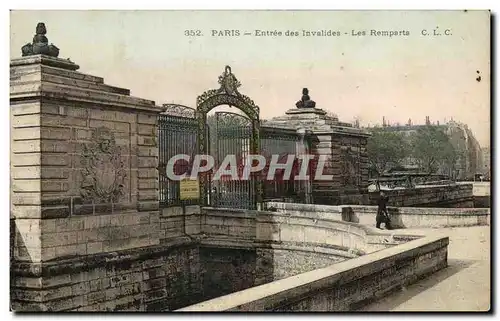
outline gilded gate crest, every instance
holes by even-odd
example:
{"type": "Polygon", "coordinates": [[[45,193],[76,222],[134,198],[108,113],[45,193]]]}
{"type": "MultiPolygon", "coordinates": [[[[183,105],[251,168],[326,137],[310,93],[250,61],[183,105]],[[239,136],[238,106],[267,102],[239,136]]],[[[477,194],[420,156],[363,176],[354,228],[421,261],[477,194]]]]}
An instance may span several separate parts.
{"type": "Polygon", "coordinates": [[[81,195],[84,200],[93,201],[97,203],[106,203],[117,202],[124,192],[124,181],[126,177],[126,173],[121,156],[120,148],[116,144],[114,135],[109,129],[102,127],[96,129],[92,134],[91,141],[84,145],[82,157],[82,172],[81,195]]]}

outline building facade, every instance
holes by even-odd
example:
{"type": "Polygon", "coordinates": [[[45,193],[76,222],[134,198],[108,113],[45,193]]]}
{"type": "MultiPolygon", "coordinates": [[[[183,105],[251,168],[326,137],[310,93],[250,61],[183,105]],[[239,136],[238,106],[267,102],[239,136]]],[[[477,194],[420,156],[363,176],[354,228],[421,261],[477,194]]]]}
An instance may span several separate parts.
{"type": "MultiPolygon", "coordinates": [[[[461,123],[451,120],[444,124],[437,123],[431,123],[427,115],[425,124],[412,124],[410,119],[406,125],[390,125],[386,123],[384,118],[382,128],[383,130],[403,133],[408,138],[416,134],[417,130],[429,126],[436,127],[442,129],[447,135],[455,150],[457,156],[454,168],[447,168],[443,167],[438,170],[438,173],[448,175],[454,179],[459,180],[473,180],[476,174],[484,172],[484,157],[479,143],[472,132],[466,124],[461,123]]],[[[409,166],[416,166],[416,160],[411,157],[408,157],[404,160],[402,165],[409,166]]],[[[381,129],[379,126],[375,128],[381,129]]]]}

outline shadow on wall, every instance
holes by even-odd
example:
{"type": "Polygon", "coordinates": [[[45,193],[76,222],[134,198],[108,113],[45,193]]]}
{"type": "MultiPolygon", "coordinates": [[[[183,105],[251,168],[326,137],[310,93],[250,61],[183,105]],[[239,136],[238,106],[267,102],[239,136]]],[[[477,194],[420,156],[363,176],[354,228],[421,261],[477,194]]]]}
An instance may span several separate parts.
{"type": "Polygon", "coordinates": [[[402,215],[401,217],[399,208],[388,208],[388,212],[391,220],[391,224],[393,228],[399,229],[403,229],[407,227],[405,225],[403,222],[402,215]]]}
{"type": "Polygon", "coordinates": [[[33,233],[37,230],[31,226],[33,220],[18,220],[10,219],[10,254],[11,262],[15,261],[28,262],[37,262],[41,260],[40,255],[40,250],[36,251],[37,245],[39,246],[41,244],[32,244],[36,242],[37,236],[33,233]],[[28,241],[32,241],[31,248],[28,247],[28,241]]]}
{"type": "Polygon", "coordinates": [[[490,196],[475,196],[473,197],[474,201],[474,208],[490,208],[491,206],[491,201],[490,196]]]}
{"type": "Polygon", "coordinates": [[[274,252],[270,250],[260,249],[238,249],[224,248],[204,247],[200,249],[200,262],[202,266],[203,294],[203,300],[207,300],[236,292],[256,286],[274,281],[274,252]]]}
{"type": "Polygon", "coordinates": [[[255,276],[257,255],[255,250],[247,249],[240,249],[205,247],[200,249],[200,261],[202,266],[203,282],[203,298],[206,300],[249,288],[255,286],[255,276]]]}
{"type": "MultiPolygon", "coordinates": [[[[202,280],[203,300],[207,300],[243,290],[259,285],[274,281],[275,269],[274,263],[275,261],[273,248],[255,248],[250,244],[246,245],[250,239],[255,240],[257,233],[268,239],[272,239],[272,231],[263,229],[257,231],[257,226],[253,224],[252,231],[245,237],[240,239],[238,244],[220,244],[219,246],[207,245],[200,246],[200,259],[202,280]]],[[[230,226],[233,230],[249,228],[246,226],[230,226]]],[[[235,238],[230,241],[239,241],[235,238]]]]}
{"type": "MultiPolygon", "coordinates": [[[[13,263],[15,259],[14,249],[15,243],[15,238],[17,230],[15,226],[15,221],[14,219],[10,219],[10,233],[9,237],[10,247],[10,270],[10,295],[11,301],[14,294],[13,291],[14,285],[15,287],[15,281],[14,283],[15,278],[12,267],[13,263]]],[[[24,243],[22,246],[25,247],[24,243]]]]}
{"type": "Polygon", "coordinates": [[[364,237],[355,233],[351,237],[343,234],[349,233],[349,227],[338,221],[324,223],[305,217],[292,217],[280,213],[275,209],[270,208],[266,211],[248,211],[242,210],[203,208],[203,235],[200,250],[200,260],[203,292],[203,296],[205,300],[221,296],[288,277],[331,265],[347,259],[361,255],[362,251],[356,248],[349,248],[346,244],[364,237]],[[335,224],[340,225],[340,230],[335,230],[335,224]]]}

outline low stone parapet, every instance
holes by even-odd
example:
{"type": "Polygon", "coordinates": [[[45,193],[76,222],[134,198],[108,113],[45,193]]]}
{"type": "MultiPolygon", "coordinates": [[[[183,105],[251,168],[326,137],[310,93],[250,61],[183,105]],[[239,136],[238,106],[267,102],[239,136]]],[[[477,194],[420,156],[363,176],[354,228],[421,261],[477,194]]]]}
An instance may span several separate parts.
{"type": "Polygon", "coordinates": [[[222,311],[346,311],[353,310],[392,291],[402,288],[434,272],[447,266],[447,248],[449,241],[448,237],[427,236],[422,238],[316,270],[304,273],[234,293],[177,310],[181,312],[222,311]]]}
{"type": "MultiPolygon", "coordinates": [[[[449,207],[471,208],[474,206],[473,197],[473,184],[445,184],[447,185],[419,186],[415,188],[411,188],[388,190],[384,190],[384,193],[389,197],[390,205],[401,207],[440,207],[444,206],[449,207]]],[[[369,192],[369,205],[376,205],[379,197],[379,192],[369,192]]]]}
{"type": "Polygon", "coordinates": [[[305,213],[288,213],[212,208],[202,208],[200,248],[205,294],[212,298],[299,274],[318,269],[421,237],[420,236],[391,233],[330,217],[326,215],[305,213]]]}
{"type": "MultiPolygon", "coordinates": [[[[422,228],[457,227],[483,225],[490,225],[490,208],[448,208],[388,207],[388,211],[391,217],[391,222],[394,228],[422,228]]],[[[293,215],[301,215],[313,218],[326,218],[362,224],[362,225],[375,226],[376,220],[377,206],[370,206],[348,205],[336,206],[286,203],[278,202],[268,202],[266,206],[284,214],[293,215]]]]}

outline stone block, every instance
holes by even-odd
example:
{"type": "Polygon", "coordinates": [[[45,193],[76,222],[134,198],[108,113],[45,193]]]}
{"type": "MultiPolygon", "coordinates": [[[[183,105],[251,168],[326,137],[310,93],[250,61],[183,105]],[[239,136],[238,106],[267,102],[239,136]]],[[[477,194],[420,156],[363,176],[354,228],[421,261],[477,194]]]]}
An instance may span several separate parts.
{"type": "Polygon", "coordinates": [[[151,211],[158,210],[159,208],[159,202],[157,201],[151,201],[153,202],[146,201],[142,201],[137,204],[137,210],[140,212],[147,211],[151,211]]]}
{"type": "Polygon", "coordinates": [[[137,146],[137,155],[139,156],[154,157],[158,157],[158,148],[154,147],[144,146],[137,146]]]}
{"type": "Polygon", "coordinates": [[[257,222],[255,230],[256,230],[256,238],[257,240],[261,240],[270,241],[268,240],[276,241],[280,241],[280,228],[278,224],[266,223],[261,223],[257,222]]]}
{"type": "Polygon", "coordinates": [[[82,141],[88,141],[91,139],[92,135],[92,131],[87,129],[81,129],[75,128],[73,131],[73,136],[72,134],[73,140],[82,141]]]}
{"type": "Polygon", "coordinates": [[[138,201],[154,201],[159,199],[159,194],[158,190],[154,189],[150,190],[139,190],[137,194],[138,196],[138,201]]]}
{"type": "Polygon", "coordinates": [[[201,232],[201,228],[199,224],[186,224],[185,229],[185,233],[189,235],[195,235],[200,233],[201,232]]]}
{"type": "Polygon", "coordinates": [[[55,223],[56,232],[75,231],[79,231],[84,229],[85,227],[85,218],[73,217],[72,218],[62,219],[58,219],[54,221],[55,223]]]}
{"type": "Polygon", "coordinates": [[[228,231],[228,235],[239,237],[252,239],[255,238],[255,234],[256,234],[255,228],[246,226],[229,226],[228,231]]]}
{"type": "Polygon", "coordinates": [[[26,127],[33,128],[33,130],[40,130],[35,128],[38,127],[42,125],[41,116],[38,114],[28,114],[26,115],[18,115],[13,117],[12,126],[14,128],[21,128],[26,127]]]}
{"type": "Polygon", "coordinates": [[[296,226],[287,224],[282,224],[280,227],[280,237],[281,241],[300,242],[304,242],[305,235],[304,234],[304,228],[300,226],[296,226]]]}
{"type": "MultiPolygon", "coordinates": [[[[39,131],[41,140],[42,139],[46,139],[64,141],[68,140],[71,136],[71,129],[69,128],[60,127],[46,126],[42,126],[39,131]]],[[[26,135],[30,135],[27,132],[26,135]]]]}
{"type": "Polygon", "coordinates": [[[140,124],[148,124],[153,125],[157,124],[157,116],[153,114],[150,115],[141,113],[142,114],[138,114],[137,121],[140,124]]]}
{"type": "Polygon", "coordinates": [[[207,225],[209,224],[202,226],[202,232],[207,234],[208,235],[212,234],[217,235],[229,235],[229,228],[228,226],[216,225],[207,225]]]}
{"type": "Polygon", "coordinates": [[[171,207],[166,207],[161,209],[161,213],[160,211],[162,217],[178,216],[183,215],[183,211],[182,207],[178,206],[173,206],[171,207]]]}
{"type": "Polygon", "coordinates": [[[111,203],[105,203],[101,204],[94,204],[94,213],[98,215],[101,214],[108,214],[112,213],[113,209],[113,204],[111,203]]]}
{"type": "Polygon", "coordinates": [[[107,215],[100,215],[99,218],[99,227],[110,227],[111,225],[111,216],[107,215]]]}
{"type": "Polygon", "coordinates": [[[127,249],[135,247],[139,247],[134,244],[134,239],[130,238],[125,238],[127,239],[117,239],[107,240],[102,242],[102,252],[118,251],[127,249]]]}
{"type": "Polygon", "coordinates": [[[92,108],[87,111],[90,118],[93,119],[100,120],[115,121],[116,119],[116,112],[112,110],[108,110],[101,108],[92,108]]]}
{"type": "Polygon", "coordinates": [[[100,217],[98,216],[89,216],[91,217],[86,217],[83,219],[84,225],[84,229],[88,230],[89,229],[95,229],[99,227],[100,225],[100,217]]]}
{"type": "Polygon", "coordinates": [[[126,216],[125,214],[112,214],[114,215],[110,215],[110,227],[115,227],[128,225],[129,224],[125,224],[126,216]]]}
{"type": "Polygon", "coordinates": [[[149,223],[151,223],[153,225],[157,225],[160,221],[160,217],[159,212],[153,212],[149,214],[149,223]]]}
{"type": "Polygon", "coordinates": [[[201,212],[201,207],[198,205],[187,205],[189,206],[185,206],[185,213],[186,215],[195,214],[200,214],[201,212]]]}
{"type": "Polygon", "coordinates": [[[138,186],[137,184],[138,189],[159,189],[159,183],[157,179],[139,179],[138,182],[138,186]]]}
{"type": "Polygon", "coordinates": [[[158,157],[138,157],[138,165],[137,163],[138,168],[155,168],[155,170],[158,166],[158,157]]]}
{"type": "Polygon", "coordinates": [[[139,135],[138,137],[137,135],[137,145],[140,146],[157,146],[157,143],[156,136],[143,136],[139,135]]]}
{"type": "Polygon", "coordinates": [[[28,153],[30,154],[25,154],[19,155],[15,157],[12,157],[11,161],[11,165],[15,166],[13,167],[20,166],[24,166],[22,167],[33,165],[38,165],[38,166],[42,164],[42,154],[40,153],[28,153]]]}
{"type": "Polygon", "coordinates": [[[130,227],[129,226],[130,232],[130,236],[133,237],[139,237],[147,235],[153,235],[156,229],[155,228],[155,227],[148,224],[143,224],[145,225],[138,225],[130,227]]]}
{"type": "Polygon", "coordinates": [[[38,140],[28,140],[24,141],[13,141],[11,145],[11,151],[14,153],[23,153],[36,152],[40,152],[42,148],[41,147],[42,141],[38,140]]]}
{"type": "Polygon", "coordinates": [[[68,245],[77,244],[78,242],[78,234],[77,230],[72,232],[64,232],[50,233],[46,233],[42,234],[41,239],[41,243],[43,247],[55,247],[68,245]]]}
{"type": "Polygon", "coordinates": [[[158,176],[158,171],[156,168],[152,169],[148,168],[142,168],[138,170],[138,177],[141,178],[157,178],[158,176]]]}
{"type": "Polygon", "coordinates": [[[11,111],[12,115],[16,116],[21,115],[31,115],[35,116],[40,113],[40,107],[41,105],[39,101],[33,101],[33,102],[11,103],[11,111]]]}
{"type": "Polygon", "coordinates": [[[72,245],[67,245],[57,246],[55,249],[56,253],[56,257],[76,256],[79,255],[86,255],[86,245],[84,244],[74,244],[72,245]]]}
{"type": "Polygon", "coordinates": [[[86,245],[86,250],[88,255],[99,253],[101,253],[103,250],[103,242],[88,242],[86,245]]]}
{"type": "Polygon", "coordinates": [[[148,124],[144,124],[141,123],[137,124],[137,132],[139,135],[156,136],[157,136],[157,127],[154,125],[148,124]]]}

